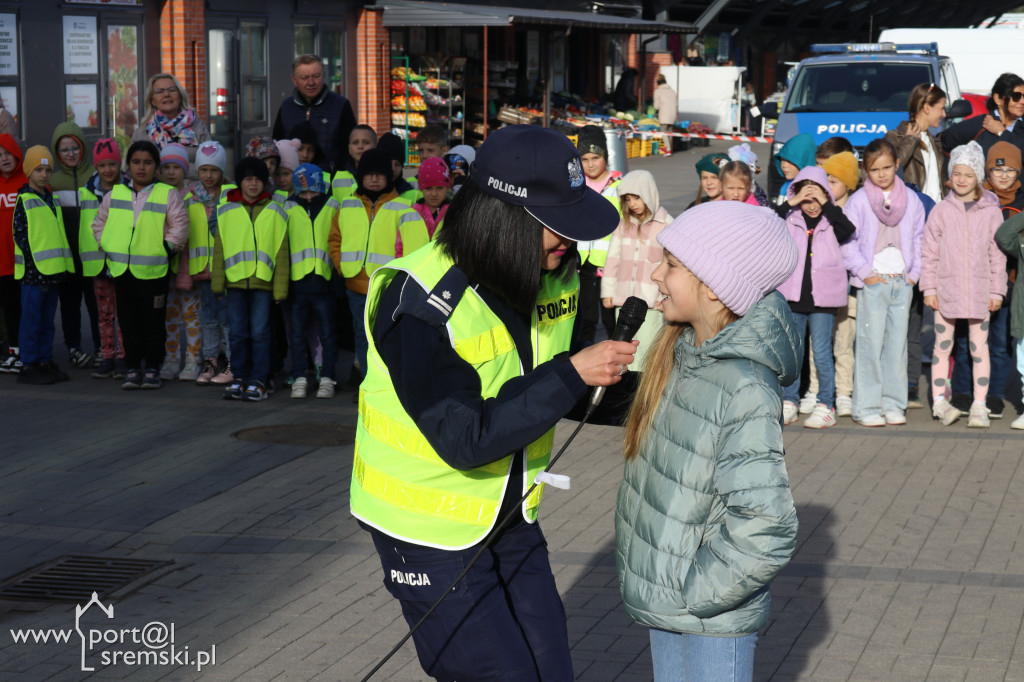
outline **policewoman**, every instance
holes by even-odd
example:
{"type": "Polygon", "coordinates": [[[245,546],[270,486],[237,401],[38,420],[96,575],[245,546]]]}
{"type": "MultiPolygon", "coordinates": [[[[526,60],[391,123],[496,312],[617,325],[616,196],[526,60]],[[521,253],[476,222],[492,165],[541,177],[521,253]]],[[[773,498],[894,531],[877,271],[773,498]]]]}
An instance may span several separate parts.
{"type": "Polygon", "coordinates": [[[437,680],[573,680],[564,610],[550,568],[544,537],[536,521],[543,485],[520,507],[518,501],[550,459],[554,425],[588,394],[588,386],[615,385],[633,359],[635,343],[606,341],[569,355],[578,306],[576,241],[601,238],[613,230],[618,220],[614,207],[585,184],[578,152],[563,134],[535,126],[510,126],[493,133],[478,151],[472,173],[453,201],[435,241],[378,269],[370,280],[365,316],[369,347],[368,373],[361,387],[350,510],[372,536],[382,564],[383,583],[400,604],[411,627],[442,594],[487,538],[492,541],[487,551],[413,637],[422,668],[437,680]],[[511,513],[513,520],[491,538],[498,521],[511,513]]]}
{"type": "Polygon", "coordinates": [[[93,233],[106,258],[106,263],[115,285],[117,315],[124,343],[127,371],[122,388],[160,388],[159,370],[164,358],[166,333],[164,324],[169,258],[186,247],[189,233],[189,218],[182,199],[171,186],[157,181],[155,174],[160,162],[160,154],[155,144],[147,140],[131,143],[127,155],[129,181],[114,186],[103,198],[92,224],[93,233]]]}

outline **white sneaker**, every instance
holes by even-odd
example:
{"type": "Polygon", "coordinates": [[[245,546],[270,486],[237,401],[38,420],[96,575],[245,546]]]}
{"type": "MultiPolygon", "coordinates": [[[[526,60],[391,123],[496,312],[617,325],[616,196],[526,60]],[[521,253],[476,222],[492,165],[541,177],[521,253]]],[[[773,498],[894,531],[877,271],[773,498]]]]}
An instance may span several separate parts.
{"type": "Polygon", "coordinates": [[[808,428],[821,429],[831,427],[836,424],[835,409],[818,402],[815,406],[810,416],[804,422],[803,427],[808,428]]]}
{"type": "Polygon", "coordinates": [[[811,414],[818,403],[815,395],[808,393],[799,401],[799,414],[811,414]]]}
{"type": "Polygon", "coordinates": [[[950,425],[959,419],[961,415],[960,410],[953,406],[948,400],[941,399],[935,402],[932,412],[933,416],[941,421],[944,426],[950,425]]]}
{"type": "Polygon", "coordinates": [[[907,422],[904,412],[897,410],[891,410],[884,413],[884,418],[887,425],[905,425],[907,422]]]}
{"type": "Polygon", "coordinates": [[[982,402],[974,402],[971,406],[967,426],[970,428],[986,428],[990,427],[990,421],[986,404],[982,402]]]}
{"type": "Polygon", "coordinates": [[[798,408],[797,404],[790,401],[783,401],[783,424],[786,425],[794,423],[798,420],[798,408]]]}
{"type": "Polygon", "coordinates": [[[881,414],[872,414],[856,420],[855,421],[859,424],[866,427],[882,427],[886,425],[886,420],[881,414]]]}
{"type": "Polygon", "coordinates": [[[302,376],[295,379],[291,388],[291,398],[300,399],[306,398],[307,394],[307,385],[308,381],[306,377],[302,376]]]}
{"type": "Polygon", "coordinates": [[[1012,429],[1020,430],[1024,430],[1024,413],[1023,413],[1015,419],[1011,424],[1012,429]]]}
{"type": "Polygon", "coordinates": [[[318,390],[317,389],[316,398],[321,399],[329,399],[335,397],[335,386],[336,382],[332,379],[325,377],[320,379],[318,390]]]}
{"type": "Polygon", "coordinates": [[[836,396],[836,417],[848,417],[852,416],[852,398],[849,396],[836,396]]]}
{"type": "Polygon", "coordinates": [[[165,360],[160,368],[159,377],[162,380],[172,380],[178,377],[180,369],[180,365],[178,361],[172,360],[165,360]]]}
{"type": "Polygon", "coordinates": [[[178,378],[181,381],[194,381],[198,378],[200,370],[199,364],[193,360],[187,360],[184,364],[178,378]]]}

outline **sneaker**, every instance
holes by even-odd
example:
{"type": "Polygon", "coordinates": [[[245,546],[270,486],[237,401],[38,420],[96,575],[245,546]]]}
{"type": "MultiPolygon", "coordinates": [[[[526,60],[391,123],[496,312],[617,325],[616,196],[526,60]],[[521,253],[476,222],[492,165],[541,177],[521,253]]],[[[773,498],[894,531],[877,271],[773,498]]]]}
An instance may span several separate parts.
{"type": "Polygon", "coordinates": [[[848,417],[852,416],[852,398],[849,396],[836,396],[836,417],[848,417]]]}
{"type": "Polygon", "coordinates": [[[111,358],[109,359],[102,359],[99,366],[91,373],[92,378],[101,379],[109,378],[113,376],[115,369],[115,360],[111,358]]]}
{"type": "Polygon", "coordinates": [[[810,416],[804,421],[803,427],[808,428],[821,429],[831,427],[836,424],[835,410],[822,403],[817,403],[810,416]]]}
{"type": "Polygon", "coordinates": [[[986,401],[986,405],[988,412],[989,419],[1001,419],[1003,416],[1005,405],[1003,399],[995,396],[989,396],[986,401]]]}
{"type": "Polygon", "coordinates": [[[179,375],[180,369],[180,363],[176,360],[165,360],[162,365],[159,371],[159,379],[164,380],[174,380],[179,375]]]}
{"type": "Polygon", "coordinates": [[[335,397],[335,386],[336,382],[332,379],[326,377],[320,378],[318,389],[316,394],[316,398],[321,399],[329,399],[335,397]]]}
{"type": "Polygon", "coordinates": [[[269,397],[269,393],[263,383],[258,381],[253,381],[246,389],[242,396],[243,401],[258,402],[266,399],[269,397]]]}
{"type": "Polygon", "coordinates": [[[60,382],[68,381],[70,377],[67,373],[59,369],[55,362],[50,361],[46,363],[41,363],[41,368],[45,371],[50,373],[55,379],[55,381],[60,382]]]}
{"type": "Polygon", "coordinates": [[[230,360],[225,365],[224,369],[218,373],[211,379],[211,383],[221,385],[234,383],[234,376],[231,369],[230,360]]]}
{"type": "Polygon", "coordinates": [[[150,368],[145,371],[141,386],[140,388],[152,390],[159,389],[162,385],[159,373],[156,369],[150,368]]]}
{"type": "Polygon", "coordinates": [[[1020,414],[1011,424],[1011,429],[1024,430],[1024,413],[1020,414]]]}
{"type": "Polygon", "coordinates": [[[0,373],[19,373],[23,367],[21,361],[18,347],[9,347],[7,356],[0,365],[0,373]],[[14,369],[16,365],[18,369],[14,369]]]}
{"type": "Polygon", "coordinates": [[[910,386],[908,389],[907,409],[922,409],[924,406],[919,396],[918,386],[910,386]]]}
{"type": "Polygon", "coordinates": [[[93,356],[77,348],[72,348],[69,352],[71,362],[75,367],[84,368],[90,365],[93,361],[93,356]]]}
{"type": "Polygon", "coordinates": [[[783,424],[788,425],[794,423],[798,420],[798,408],[797,404],[790,401],[783,401],[783,424]]]}
{"type": "Polygon", "coordinates": [[[307,387],[308,381],[305,376],[294,378],[291,388],[291,398],[298,399],[304,399],[307,395],[307,387]]]}
{"type": "Polygon", "coordinates": [[[227,387],[224,392],[223,397],[226,400],[241,400],[245,389],[242,381],[232,381],[227,387]]]}
{"type": "Polygon", "coordinates": [[[964,394],[955,394],[949,401],[953,407],[959,410],[961,416],[969,416],[969,413],[973,400],[972,396],[964,394]]]}
{"type": "Polygon", "coordinates": [[[951,402],[943,399],[935,402],[932,412],[934,418],[939,419],[945,427],[957,421],[961,417],[961,413],[959,409],[954,406],[951,402]]]}
{"type": "Polygon", "coordinates": [[[200,385],[207,385],[211,384],[213,378],[217,373],[217,364],[215,360],[211,358],[207,358],[203,362],[200,372],[196,379],[196,383],[200,385]]]}
{"type": "Polygon", "coordinates": [[[811,414],[818,403],[817,402],[816,396],[808,393],[799,401],[799,414],[811,414]]]}
{"type": "Polygon", "coordinates": [[[884,413],[884,418],[887,425],[906,425],[907,420],[904,412],[899,410],[889,410],[884,413]]]}
{"type": "Polygon", "coordinates": [[[200,369],[197,361],[187,360],[184,364],[178,378],[181,381],[195,381],[198,377],[200,369]]]}
{"type": "Polygon", "coordinates": [[[970,428],[986,428],[990,427],[990,421],[987,409],[985,403],[979,402],[974,402],[970,408],[967,426],[970,428]]]}
{"type": "Polygon", "coordinates": [[[124,364],[123,360],[115,360],[115,367],[114,372],[112,376],[115,380],[120,380],[125,379],[127,371],[124,364]]]}
{"type": "Polygon", "coordinates": [[[129,369],[125,375],[121,388],[125,390],[136,390],[142,387],[143,380],[142,371],[138,369],[129,369]]]}
{"type": "Polygon", "coordinates": [[[47,385],[56,383],[57,379],[49,372],[45,368],[38,364],[31,364],[23,367],[17,379],[17,383],[29,385],[47,385]]]}
{"type": "Polygon", "coordinates": [[[886,424],[886,420],[881,414],[871,414],[873,415],[868,415],[860,419],[855,419],[855,422],[866,427],[884,427],[886,424]]]}

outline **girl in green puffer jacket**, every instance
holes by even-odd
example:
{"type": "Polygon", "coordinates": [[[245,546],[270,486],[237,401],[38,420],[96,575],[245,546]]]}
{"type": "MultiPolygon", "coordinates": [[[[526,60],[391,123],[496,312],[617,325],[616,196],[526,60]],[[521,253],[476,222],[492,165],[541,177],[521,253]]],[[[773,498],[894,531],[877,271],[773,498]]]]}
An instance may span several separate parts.
{"type": "Polygon", "coordinates": [[[626,426],[624,479],[619,488],[616,509],[617,563],[623,600],[629,616],[650,627],[655,680],[752,680],[755,634],[769,617],[769,583],[789,560],[795,548],[797,521],[783,457],[780,386],[792,382],[799,367],[799,340],[787,303],[774,289],[788,279],[798,263],[797,249],[783,221],[770,210],[737,202],[712,202],[689,209],[657,236],[666,256],[651,277],[659,289],[666,324],[648,355],[645,373],[626,426]]]}

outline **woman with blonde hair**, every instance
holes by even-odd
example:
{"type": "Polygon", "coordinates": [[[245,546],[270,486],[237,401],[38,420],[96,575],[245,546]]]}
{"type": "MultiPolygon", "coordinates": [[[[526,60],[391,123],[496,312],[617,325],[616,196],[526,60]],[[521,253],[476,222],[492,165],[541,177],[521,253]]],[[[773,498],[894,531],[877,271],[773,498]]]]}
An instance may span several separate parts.
{"type": "Polygon", "coordinates": [[[182,144],[188,152],[190,167],[188,178],[192,180],[197,179],[195,171],[195,155],[199,145],[203,142],[213,140],[208,127],[190,105],[187,92],[172,73],[159,73],[149,77],[145,94],[146,113],[132,137],[132,141],[148,140],[156,144],[159,149],[170,143],[182,144]]]}

